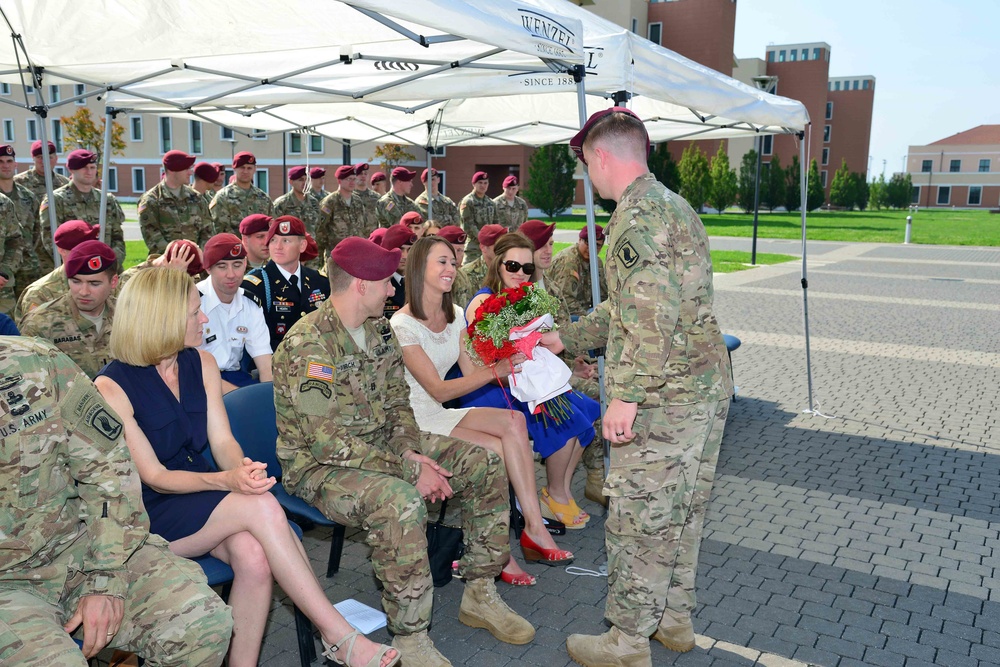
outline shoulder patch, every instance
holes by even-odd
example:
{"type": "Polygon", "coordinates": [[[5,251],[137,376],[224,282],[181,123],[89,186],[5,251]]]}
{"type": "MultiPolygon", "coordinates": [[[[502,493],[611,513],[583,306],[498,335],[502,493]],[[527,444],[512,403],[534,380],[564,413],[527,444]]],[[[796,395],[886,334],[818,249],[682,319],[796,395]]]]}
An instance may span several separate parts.
{"type": "Polygon", "coordinates": [[[639,255],[632,244],[630,240],[626,239],[619,246],[616,250],[615,253],[616,258],[621,262],[624,268],[631,268],[639,261],[639,255]]]}
{"type": "Polygon", "coordinates": [[[258,306],[263,308],[263,304],[261,299],[255,294],[249,291],[243,290],[243,296],[258,306]]]}
{"type": "Polygon", "coordinates": [[[244,281],[248,282],[255,286],[260,285],[262,282],[261,278],[251,274],[244,275],[244,281]]]}

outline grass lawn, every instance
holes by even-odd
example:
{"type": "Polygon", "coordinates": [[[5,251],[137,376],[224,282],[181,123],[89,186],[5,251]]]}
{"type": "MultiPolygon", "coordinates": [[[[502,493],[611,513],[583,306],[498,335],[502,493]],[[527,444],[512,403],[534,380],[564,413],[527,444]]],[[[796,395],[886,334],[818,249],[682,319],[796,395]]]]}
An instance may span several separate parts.
{"type": "MultiPolygon", "coordinates": [[[[750,263],[751,253],[742,251],[720,251],[711,251],[714,273],[730,273],[755,268],[750,263]]],[[[790,255],[767,253],[757,253],[757,265],[764,265],[777,264],[798,259],[790,255]]],[[[572,244],[556,242],[554,246],[554,252],[558,252],[572,244]]],[[[606,246],[600,251],[601,260],[605,259],[606,246]]]]}
{"type": "MultiPolygon", "coordinates": [[[[912,243],[920,244],[1000,246],[1000,216],[984,210],[923,209],[913,214],[912,243]]],[[[907,211],[884,211],[815,211],[807,215],[807,239],[814,240],[847,241],[885,243],[900,243],[904,240],[907,211]]],[[[758,238],[801,239],[801,213],[761,212],[758,221],[758,238]]],[[[715,236],[751,237],[753,216],[737,212],[723,214],[704,214],[702,219],[709,233],[715,236]]],[[[584,214],[555,217],[561,229],[580,229],[587,223],[584,214]]],[[[605,223],[609,216],[598,215],[598,222],[605,223]]]]}

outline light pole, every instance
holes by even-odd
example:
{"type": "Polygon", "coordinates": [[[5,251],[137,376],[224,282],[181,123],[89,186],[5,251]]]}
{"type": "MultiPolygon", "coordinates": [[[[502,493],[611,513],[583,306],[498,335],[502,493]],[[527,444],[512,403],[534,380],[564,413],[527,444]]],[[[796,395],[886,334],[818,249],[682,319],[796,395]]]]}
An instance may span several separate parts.
{"type": "Polygon", "coordinates": [[[866,180],[870,180],[870,170],[873,157],[874,156],[870,155],[868,157],[868,166],[866,172],[866,180]]]}
{"type": "Polygon", "coordinates": [[[901,159],[902,161],[901,169],[901,173],[906,173],[906,165],[907,155],[903,155],[901,159]]]}

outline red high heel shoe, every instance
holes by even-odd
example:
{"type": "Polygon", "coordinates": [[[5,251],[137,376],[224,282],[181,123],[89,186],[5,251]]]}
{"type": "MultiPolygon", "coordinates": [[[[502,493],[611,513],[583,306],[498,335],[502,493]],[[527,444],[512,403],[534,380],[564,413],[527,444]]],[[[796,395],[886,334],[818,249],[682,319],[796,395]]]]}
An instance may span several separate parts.
{"type": "Polygon", "coordinates": [[[522,531],[520,538],[520,542],[524,558],[526,562],[531,562],[540,563],[548,565],[564,565],[573,561],[574,557],[573,553],[569,551],[557,549],[546,549],[541,547],[530,538],[526,531],[522,531]]]}

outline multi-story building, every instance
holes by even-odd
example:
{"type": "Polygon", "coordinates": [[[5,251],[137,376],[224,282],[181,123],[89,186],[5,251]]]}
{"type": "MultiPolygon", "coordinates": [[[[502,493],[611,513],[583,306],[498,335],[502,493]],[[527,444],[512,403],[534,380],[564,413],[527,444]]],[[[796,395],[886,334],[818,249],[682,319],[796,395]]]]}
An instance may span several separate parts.
{"type": "Polygon", "coordinates": [[[939,140],[927,145],[909,145],[906,168],[913,182],[913,204],[926,207],[956,207],[987,208],[1000,206],[1000,125],[982,125],[939,140]]]}

